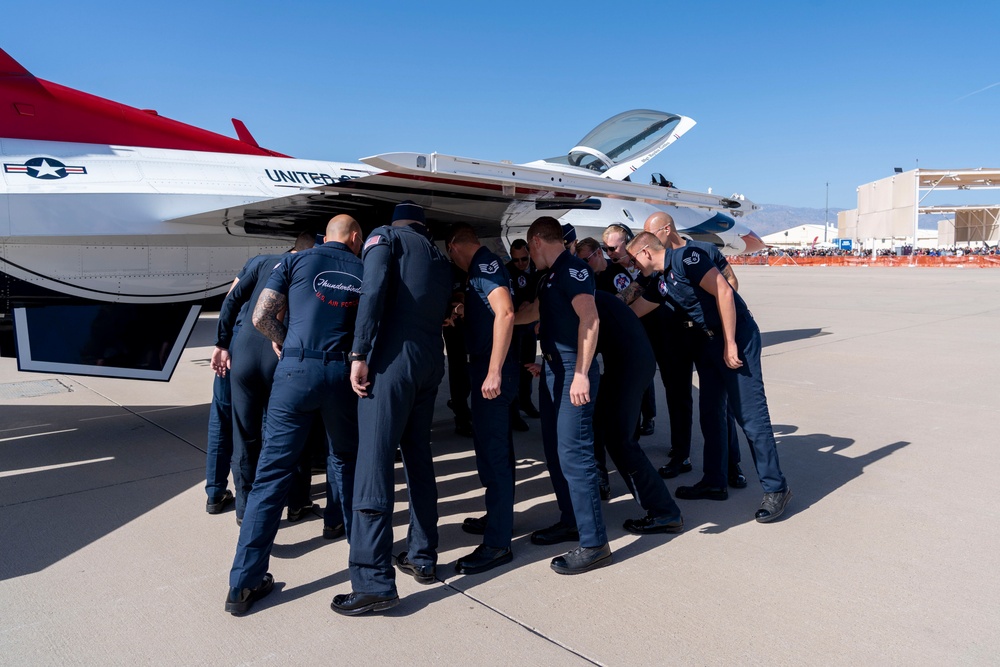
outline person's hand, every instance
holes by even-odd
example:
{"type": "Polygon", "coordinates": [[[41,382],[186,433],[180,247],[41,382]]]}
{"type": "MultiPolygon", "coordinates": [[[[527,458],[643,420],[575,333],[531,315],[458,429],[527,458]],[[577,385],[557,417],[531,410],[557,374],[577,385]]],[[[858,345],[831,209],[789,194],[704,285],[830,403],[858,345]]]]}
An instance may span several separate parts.
{"type": "Polygon", "coordinates": [[[482,394],[485,399],[490,400],[498,397],[501,393],[501,378],[499,372],[489,372],[486,377],[481,389],[482,394]]]}
{"type": "Polygon", "coordinates": [[[212,352],[211,367],[218,376],[224,378],[231,367],[231,358],[228,350],[217,347],[212,352]]]}
{"type": "Polygon", "coordinates": [[[541,370],[542,368],[540,364],[532,362],[524,364],[524,368],[534,377],[538,378],[541,374],[541,370]]]}
{"type": "Polygon", "coordinates": [[[281,357],[282,349],[282,345],[279,344],[273,341],[272,342],[272,348],[276,355],[280,360],[281,357]]]}
{"type": "Polygon", "coordinates": [[[727,366],[731,369],[736,370],[742,367],[743,363],[739,357],[738,349],[734,341],[733,343],[727,343],[725,347],[724,356],[724,360],[727,366]]]}
{"type": "Polygon", "coordinates": [[[570,397],[572,405],[578,407],[582,406],[590,402],[590,397],[589,393],[590,387],[589,377],[582,373],[574,373],[574,377],[570,389],[570,397]]]}
{"type": "Polygon", "coordinates": [[[371,383],[368,380],[368,365],[366,361],[352,361],[350,377],[352,388],[357,395],[363,398],[368,396],[367,389],[371,383]]]}

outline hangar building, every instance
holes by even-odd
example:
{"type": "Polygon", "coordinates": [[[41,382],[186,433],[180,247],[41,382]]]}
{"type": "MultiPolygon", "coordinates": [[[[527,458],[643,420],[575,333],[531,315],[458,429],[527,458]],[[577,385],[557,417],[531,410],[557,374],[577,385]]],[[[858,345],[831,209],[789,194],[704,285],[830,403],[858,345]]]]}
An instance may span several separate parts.
{"type": "Polygon", "coordinates": [[[921,206],[922,202],[931,192],[948,190],[961,191],[1000,189],[1000,169],[972,169],[936,170],[916,169],[905,172],[898,170],[894,175],[858,187],[858,208],[838,213],[838,236],[842,239],[853,239],[856,247],[868,249],[913,244],[914,237],[919,239],[918,216],[924,213],[954,214],[954,219],[940,221],[938,232],[938,246],[965,245],[996,245],[1000,240],[1000,204],[987,206],[921,206]]]}

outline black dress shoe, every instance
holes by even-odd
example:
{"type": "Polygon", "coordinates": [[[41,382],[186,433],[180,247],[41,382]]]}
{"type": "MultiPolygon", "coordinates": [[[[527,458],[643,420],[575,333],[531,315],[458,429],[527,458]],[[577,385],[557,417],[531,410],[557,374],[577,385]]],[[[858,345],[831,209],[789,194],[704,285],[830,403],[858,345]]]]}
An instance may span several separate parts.
{"type": "Polygon", "coordinates": [[[690,459],[681,460],[673,459],[669,460],[667,464],[659,468],[658,472],[661,477],[665,479],[672,479],[683,473],[691,472],[693,469],[690,459]]]}
{"type": "Polygon", "coordinates": [[[625,521],[623,525],[624,529],[631,533],[639,535],[661,533],[679,533],[683,531],[683,519],[679,516],[675,517],[669,516],[654,516],[648,515],[638,519],[630,519],[625,521]]]}
{"type": "Polygon", "coordinates": [[[350,616],[363,614],[374,611],[383,611],[399,605],[399,598],[396,594],[384,596],[369,594],[353,593],[335,595],[331,603],[331,609],[340,614],[350,616]]]}
{"type": "Polygon", "coordinates": [[[270,573],[266,573],[258,586],[251,588],[230,588],[225,605],[225,611],[235,615],[246,613],[252,607],[254,602],[268,595],[273,589],[273,578],[270,573]]]}
{"type": "Polygon", "coordinates": [[[561,574],[578,574],[609,565],[612,561],[612,554],[609,544],[605,543],[603,546],[594,548],[580,547],[561,556],[554,558],[551,562],[551,568],[561,574]]]}
{"type": "Polygon", "coordinates": [[[677,488],[674,495],[679,499],[706,499],[722,501],[728,499],[728,489],[724,487],[714,487],[707,485],[704,481],[700,481],[692,486],[681,486],[677,488]]]}
{"type": "Polygon", "coordinates": [[[655,430],[655,420],[653,419],[643,420],[639,429],[639,434],[642,436],[648,436],[654,434],[655,430]]]}
{"type": "Polygon", "coordinates": [[[345,527],[344,523],[340,523],[335,526],[324,525],[322,535],[323,539],[331,540],[340,538],[345,535],[345,527]]]}
{"type": "Polygon", "coordinates": [[[785,491],[773,493],[765,493],[760,507],[755,514],[756,521],[762,523],[767,523],[775,520],[783,513],[792,495],[790,489],[786,489],[785,491]]]}
{"type": "Polygon", "coordinates": [[[577,528],[560,523],[558,523],[545,529],[538,530],[531,533],[530,540],[533,544],[542,545],[550,545],[559,543],[579,540],[579,534],[577,528]]]}
{"type": "Polygon", "coordinates": [[[395,564],[399,571],[403,573],[411,576],[419,583],[426,585],[433,584],[436,580],[436,569],[434,565],[417,565],[409,561],[407,557],[407,552],[402,552],[395,557],[395,564]]]}
{"type": "Polygon", "coordinates": [[[310,516],[315,516],[313,510],[320,507],[316,504],[310,504],[293,510],[290,506],[288,509],[287,518],[288,522],[297,522],[310,516]]]}
{"type": "Polygon", "coordinates": [[[469,555],[458,560],[455,567],[457,572],[461,574],[478,574],[511,562],[513,557],[511,548],[495,548],[484,545],[480,545],[469,555]]]}
{"type": "Polygon", "coordinates": [[[529,426],[520,416],[515,414],[511,419],[511,427],[513,431],[522,432],[526,432],[530,430],[529,426]]]}
{"type": "Polygon", "coordinates": [[[599,486],[599,491],[600,497],[602,501],[608,501],[611,499],[612,495],[610,484],[601,483],[599,486]]]}
{"type": "Polygon", "coordinates": [[[227,489],[221,498],[215,500],[209,499],[206,502],[206,512],[210,514],[218,514],[223,512],[228,506],[234,502],[234,496],[232,492],[227,489]]]}
{"type": "Polygon", "coordinates": [[[728,476],[728,483],[731,488],[742,489],[747,487],[747,480],[738,463],[732,468],[730,470],[728,476]]]}
{"type": "Polygon", "coordinates": [[[540,414],[538,410],[530,401],[526,401],[523,406],[520,407],[520,409],[528,418],[536,419],[540,417],[540,414]]]}
{"type": "Polygon", "coordinates": [[[487,524],[487,516],[481,517],[469,517],[464,520],[461,527],[464,532],[475,535],[484,535],[487,524]]]}

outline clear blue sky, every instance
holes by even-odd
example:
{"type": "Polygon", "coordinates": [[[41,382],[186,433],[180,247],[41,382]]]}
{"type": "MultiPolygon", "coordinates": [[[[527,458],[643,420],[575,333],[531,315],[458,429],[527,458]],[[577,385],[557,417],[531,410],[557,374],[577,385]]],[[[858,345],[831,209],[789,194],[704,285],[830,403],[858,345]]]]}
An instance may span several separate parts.
{"type": "Polygon", "coordinates": [[[684,189],[742,194],[758,202],[822,208],[828,181],[831,208],[854,208],[857,185],[891,174],[894,166],[929,168],[1000,167],[1000,76],[995,45],[1000,3],[988,2],[502,2],[355,2],[280,1],[56,2],[5,2],[0,10],[0,46],[37,76],[232,136],[231,116],[243,119],[261,144],[297,157],[350,161],[383,151],[431,151],[519,163],[563,153],[600,121],[629,108],[652,108],[691,116],[699,125],[636,174],[641,181],[658,170],[684,189]]]}

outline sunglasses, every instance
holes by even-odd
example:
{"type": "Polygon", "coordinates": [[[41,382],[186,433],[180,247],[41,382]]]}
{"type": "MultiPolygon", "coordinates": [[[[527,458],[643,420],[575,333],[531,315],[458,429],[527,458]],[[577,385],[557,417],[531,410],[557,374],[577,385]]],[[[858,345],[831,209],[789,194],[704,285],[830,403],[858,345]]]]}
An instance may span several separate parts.
{"type": "Polygon", "coordinates": [[[586,262],[587,262],[598,253],[602,251],[599,249],[597,249],[585,256],[580,256],[578,255],[579,258],[586,262]]]}

